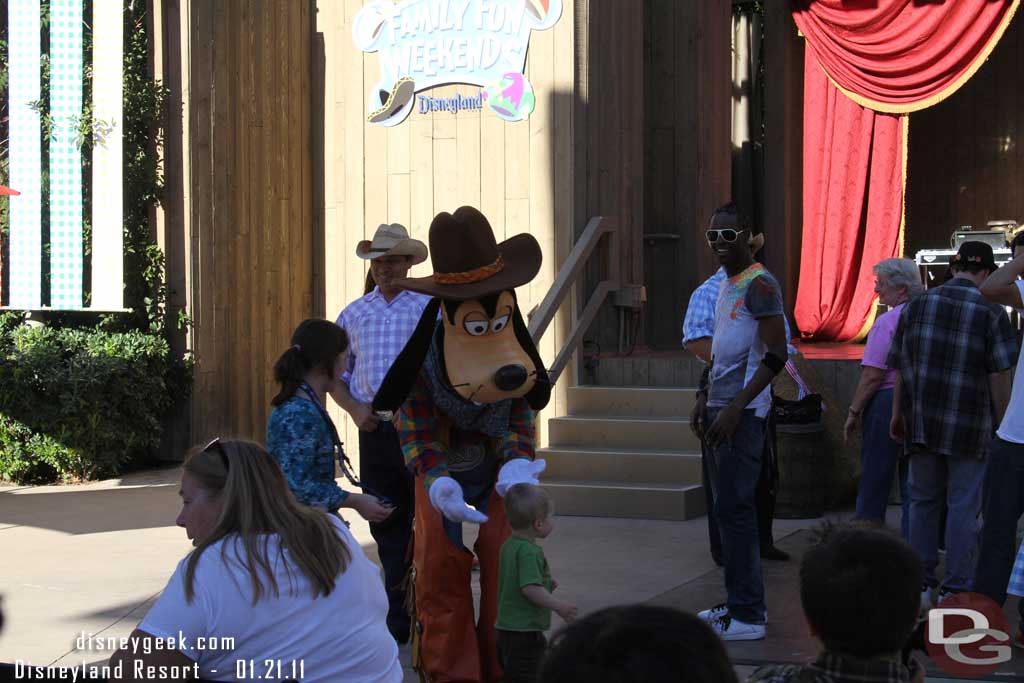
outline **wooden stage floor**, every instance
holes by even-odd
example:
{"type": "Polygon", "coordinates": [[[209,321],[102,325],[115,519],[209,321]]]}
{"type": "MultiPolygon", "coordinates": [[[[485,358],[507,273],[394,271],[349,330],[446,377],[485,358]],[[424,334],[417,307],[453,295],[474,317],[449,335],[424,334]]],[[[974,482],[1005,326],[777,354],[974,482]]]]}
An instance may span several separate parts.
{"type": "Polygon", "coordinates": [[[848,360],[861,362],[865,346],[861,343],[840,343],[834,342],[812,343],[800,341],[791,342],[803,356],[809,360],[848,360]]]}

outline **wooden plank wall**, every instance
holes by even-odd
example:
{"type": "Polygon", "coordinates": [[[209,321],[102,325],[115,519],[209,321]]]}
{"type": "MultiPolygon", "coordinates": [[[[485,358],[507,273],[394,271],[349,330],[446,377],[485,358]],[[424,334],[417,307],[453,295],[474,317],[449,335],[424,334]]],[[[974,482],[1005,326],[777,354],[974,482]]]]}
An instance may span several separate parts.
{"type": "MultiPolygon", "coordinates": [[[[603,259],[620,259],[620,275],[622,283],[642,284],[643,268],[641,240],[644,216],[644,27],[641,3],[598,0],[577,0],[574,18],[577,27],[576,58],[577,62],[574,143],[575,164],[573,182],[575,213],[579,216],[609,215],[619,217],[619,254],[610,254],[602,250],[603,259]]],[[[619,336],[619,323],[616,311],[606,304],[583,341],[587,349],[616,350],[619,336]]],[[[590,292],[604,276],[601,261],[595,256],[586,270],[584,291],[590,292]]],[[[586,221],[576,221],[577,237],[586,221]]]]}
{"type": "MultiPolygon", "coordinates": [[[[413,113],[402,123],[388,129],[366,122],[368,88],[379,79],[378,55],[359,52],[352,39],[352,20],[363,4],[362,0],[317,0],[313,52],[313,90],[314,204],[313,219],[314,269],[318,283],[313,307],[317,314],[334,319],[345,305],[362,295],[366,263],[355,256],[357,242],[369,238],[380,223],[397,222],[407,226],[413,236],[426,242],[429,224],[436,213],[468,204],[477,206],[487,216],[499,240],[524,232],[532,233],[542,245],[544,263],[537,279],[516,291],[524,313],[542,300],[572,245],[573,230],[583,227],[588,216],[574,213],[572,134],[574,122],[575,0],[563,0],[563,16],[551,30],[532,32],[526,72],[537,93],[536,110],[528,121],[508,124],[487,111],[413,113]]],[[[540,344],[542,357],[550,364],[569,330],[569,301],[540,344]]],[[[357,430],[342,410],[330,406],[350,456],[357,451],[357,430]]],[[[425,93],[435,97],[476,94],[474,86],[448,86],[425,93]]],[[[565,413],[565,387],[559,386],[544,416],[565,413]]],[[[414,277],[432,273],[429,260],[411,270],[414,277]]]]}
{"type": "Polygon", "coordinates": [[[1024,128],[1024,97],[1015,86],[1024,70],[1024,20],[1019,13],[1011,22],[999,43],[975,75],[959,90],[941,103],[910,115],[906,216],[905,255],[912,258],[918,250],[949,248],[950,235],[958,225],[973,225],[975,229],[984,229],[986,220],[1013,219],[1024,224],[1024,146],[1020,143],[1024,128]]]}
{"type": "Polygon", "coordinates": [[[770,0],[765,3],[764,44],[765,80],[765,198],[764,226],[766,245],[763,253],[764,263],[779,281],[783,291],[785,306],[794,334],[798,334],[792,313],[796,298],[802,240],[802,188],[804,40],[799,37],[786,0],[770,0]]]}
{"type": "Polygon", "coordinates": [[[196,361],[191,440],[198,443],[218,434],[263,440],[273,394],[272,363],[287,346],[293,326],[312,313],[312,224],[311,83],[312,20],[310,3],[287,0],[164,0],[162,13],[168,85],[173,86],[168,130],[181,135],[168,137],[166,155],[168,190],[161,240],[168,252],[168,281],[184,289],[174,294],[171,307],[183,304],[194,321],[188,343],[196,361]]]}
{"type": "MultiPolygon", "coordinates": [[[[527,122],[506,123],[486,112],[412,114],[403,124],[387,129],[366,122],[368,87],[379,77],[378,55],[361,53],[352,42],[352,22],[363,0],[229,0],[151,0],[163,3],[169,83],[177,82],[182,106],[180,120],[171,120],[167,130],[181,129],[180,150],[168,139],[167,166],[170,193],[162,240],[168,248],[169,278],[186,292],[181,304],[194,318],[189,344],[198,361],[192,415],[194,441],[225,433],[262,438],[272,387],[271,366],[295,325],[311,313],[332,319],[362,292],[366,264],[354,256],[355,246],[382,222],[401,222],[423,241],[434,213],[474,203],[489,217],[499,239],[529,231],[541,242],[545,260],[540,276],[518,292],[524,312],[540,302],[589,216],[620,216],[620,253],[602,255],[620,260],[623,283],[647,284],[649,292],[677,286],[644,271],[645,163],[645,16],[633,3],[565,0],[562,18],[553,29],[532,34],[526,73],[537,91],[537,110],[527,122]]],[[[676,162],[696,169],[665,191],[692,197],[680,210],[679,227],[689,241],[702,237],[706,217],[729,193],[728,119],[696,94],[716,82],[716,94],[728,83],[728,1],[680,4],[673,11],[674,40],[697,44],[696,53],[675,49],[673,68],[688,73],[674,99],[676,162]]],[[[550,363],[571,325],[569,300],[541,343],[541,355],[550,363]]],[[[616,346],[619,324],[610,305],[594,327],[605,351],[616,346]]],[[[350,453],[355,454],[358,434],[346,416],[332,407],[350,453]]],[[[565,413],[565,386],[559,386],[546,416],[565,413]]],[[[710,274],[694,252],[683,260],[685,271],[710,274]]],[[[472,94],[470,85],[437,89],[430,95],[472,94]]],[[[585,277],[585,292],[600,274],[595,263],[585,277]]],[[[413,270],[413,276],[430,273],[429,261],[413,270]]]]}
{"type": "Polygon", "coordinates": [[[643,78],[645,85],[644,153],[643,276],[649,299],[645,314],[645,345],[655,350],[679,350],[683,317],[691,292],[716,269],[704,236],[711,213],[730,199],[731,173],[730,123],[731,119],[731,0],[707,0],[703,2],[677,2],[673,0],[649,0],[644,3],[644,53],[643,78]]]}

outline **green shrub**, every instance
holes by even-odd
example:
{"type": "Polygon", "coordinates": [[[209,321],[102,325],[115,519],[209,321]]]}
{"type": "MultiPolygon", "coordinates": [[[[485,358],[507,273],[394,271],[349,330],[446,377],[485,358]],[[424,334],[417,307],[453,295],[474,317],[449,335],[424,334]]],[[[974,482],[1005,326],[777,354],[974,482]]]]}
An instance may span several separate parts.
{"type": "Polygon", "coordinates": [[[137,331],[117,333],[91,328],[27,327],[19,324],[15,315],[0,316],[0,477],[22,483],[86,479],[118,474],[127,464],[141,461],[154,452],[160,442],[163,420],[176,402],[186,396],[190,388],[190,367],[173,361],[166,341],[160,336],[137,331]]]}

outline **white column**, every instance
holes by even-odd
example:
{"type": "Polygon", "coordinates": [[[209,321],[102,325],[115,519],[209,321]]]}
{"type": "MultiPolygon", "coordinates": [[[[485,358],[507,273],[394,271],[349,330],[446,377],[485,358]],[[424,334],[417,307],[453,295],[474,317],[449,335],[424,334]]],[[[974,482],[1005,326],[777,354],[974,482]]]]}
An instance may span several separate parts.
{"type": "Polygon", "coordinates": [[[95,142],[92,157],[92,252],[91,307],[100,310],[119,310],[123,308],[123,186],[122,169],[123,31],[122,4],[120,0],[95,0],[93,7],[93,112],[103,131],[95,142]]]}

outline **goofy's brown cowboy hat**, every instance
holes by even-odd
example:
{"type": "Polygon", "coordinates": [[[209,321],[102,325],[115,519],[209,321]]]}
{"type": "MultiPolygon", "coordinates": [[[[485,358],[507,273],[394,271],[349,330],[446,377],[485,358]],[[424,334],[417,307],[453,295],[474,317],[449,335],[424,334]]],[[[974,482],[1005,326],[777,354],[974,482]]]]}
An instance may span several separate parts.
{"type": "Polygon", "coordinates": [[[541,267],[542,253],[539,244],[531,234],[522,233],[497,244],[492,228],[485,216],[475,208],[464,205],[451,214],[443,212],[434,217],[429,229],[430,255],[434,273],[426,277],[401,279],[395,283],[406,289],[448,300],[470,300],[512,289],[527,283],[535,277],[541,267]]]}

